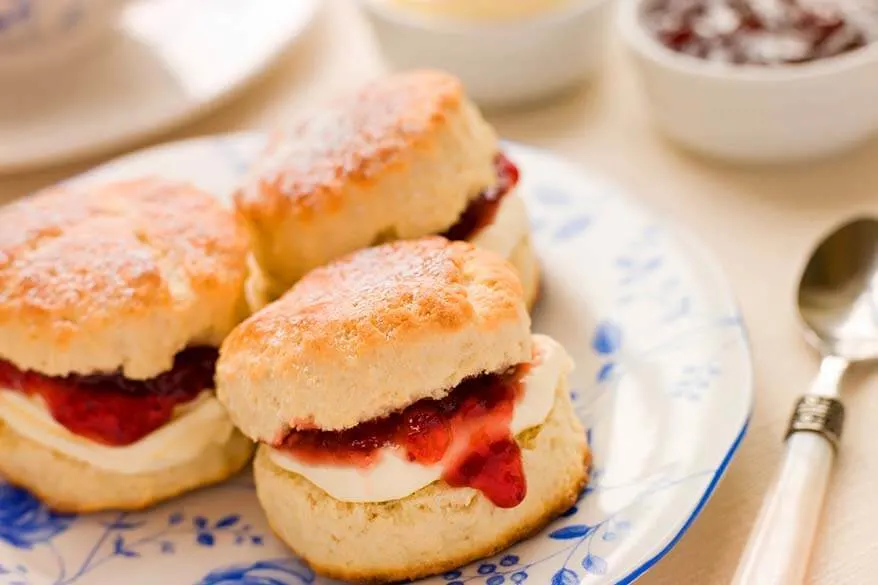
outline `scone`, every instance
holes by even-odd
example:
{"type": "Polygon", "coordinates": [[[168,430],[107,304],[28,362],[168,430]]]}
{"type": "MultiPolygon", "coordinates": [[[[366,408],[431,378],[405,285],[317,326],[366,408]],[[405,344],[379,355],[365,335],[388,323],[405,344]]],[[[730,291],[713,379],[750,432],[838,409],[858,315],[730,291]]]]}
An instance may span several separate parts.
{"type": "Polygon", "coordinates": [[[245,229],[210,195],[190,186],[152,178],[93,187],[57,187],[0,209],[0,475],[30,490],[58,510],[84,512],[111,509],[138,509],[186,491],[224,479],[244,466],[252,453],[252,443],[237,431],[212,391],[219,344],[244,315],[243,291],[246,274],[247,241],[245,229]]]}
{"type": "Polygon", "coordinates": [[[234,196],[237,209],[249,228],[256,263],[249,291],[252,305],[259,307],[283,293],[310,270],[358,249],[399,239],[410,239],[439,234],[454,240],[468,240],[498,253],[516,265],[529,306],[536,299],[539,278],[525,205],[518,191],[518,169],[502,152],[495,133],[466,95],[459,81],[446,73],[418,70],[384,78],[303,117],[290,130],[275,134],[234,196]]]}
{"type": "Polygon", "coordinates": [[[499,256],[466,243],[430,237],[367,248],[310,272],[279,300],[262,309],[236,328],[223,344],[217,368],[217,394],[240,429],[260,444],[254,466],[258,497],[276,534],[319,572],[334,578],[364,582],[389,582],[435,574],[499,551],[540,528],[571,505],[587,481],[588,450],[583,429],[571,407],[566,378],[573,364],[563,348],[548,336],[532,335],[522,287],[510,265],[499,256]]]}

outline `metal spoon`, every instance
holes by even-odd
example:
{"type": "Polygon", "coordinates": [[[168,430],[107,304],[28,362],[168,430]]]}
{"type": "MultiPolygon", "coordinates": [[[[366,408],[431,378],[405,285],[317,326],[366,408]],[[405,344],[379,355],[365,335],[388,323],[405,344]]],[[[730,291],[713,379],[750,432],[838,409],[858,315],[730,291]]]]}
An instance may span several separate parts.
{"type": "Polygon", "coordinates": [[[798,306],[807,341],[823,356],[819,373],[808,393],[799,399],[788,429],[784,459],[756,521],[732,585],[799,585],[804,581],[834,457],[843,425],[844,409],[838,398],[841,379],[851,363],[878,358],[878,221],[871,219],[856,219],[842,226],[826,238],[812,255],[801,278],[798,294],[798,306]]]}

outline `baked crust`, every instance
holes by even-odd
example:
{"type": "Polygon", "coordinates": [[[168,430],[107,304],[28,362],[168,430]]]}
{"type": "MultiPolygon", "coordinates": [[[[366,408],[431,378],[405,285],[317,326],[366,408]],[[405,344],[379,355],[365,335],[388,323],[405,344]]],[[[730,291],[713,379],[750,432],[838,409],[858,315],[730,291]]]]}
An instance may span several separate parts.
{"type": "Polygon", "coordinates": [[[572,409],[566,383],[559,384],[555,406],[544,424],[519,436],[529,493],[520,505],[511,509],[498,509],[479,492],[468,488],[452,488],[440,480],[402,500],[383,503],[346,503],[334,499],[302,477],[276,466],[264,445],[259,447],[254,465],[257,493],[272,528],[279,538],[318,572],[328,577],[352,582],[382,583],[416,579],[444,572],[496,553],[540,530],[553,519],[573,505],[587,482],[587,470],[590,458],[583,429],[572,409]]]}
{"type": "Polygon", "coordinates": [[[213,444],[195,459],[168,469],[141,474],[122,474],[105,471],[69,457],[21,436],[0,420],[0,474],[12,483],[30,491],[51,508],[63,512],[86,513],[109,510],[140,510],[189,491],[223,481],[243,468],[250,459],[254,445],[236,430],[224,444],[213,444]]]}
{"type": "Polygon", "coordinates": [[[384,77],[305,116],[285,132],[276,132],[234,196],[236,207],[248,225],[256,258],[267,279],[284,291],[311,269],[358,249],[395,239],[410,239],[443,232],[455,222],[471,198],[497,181],[494,158],[498,150],[497,136],[465,94],[458,79],[437,71],[415,71],[384,77]]]}
{"type": "Polygon", "coordinates": [[[0,209],[0,358],[10,360],[18,367],[56,376],[121,370],[128,378],[147,379],[171,368],[176,353],[190,344],[218,345],[242,315],[247,246],[246,231],[214,197],[189,185],[157,179],[144,179],[89,187],[55,187],[0,209]]]}
{"type": "Polygon", "coordinates": [[[401,241],[362,250],[311,272],[281,299],[253,315],[233,331],[222,345],[217,370],[217,393],[238,427],[252,439],[272,443],[292,428],[344,429],[393,412],[426,397],[442,397],[466,376],[501,370],[531,358],[530,322],[521,284],[510,263],[467,242],[450,242],[439,236],[415,240],[401,241]]]}

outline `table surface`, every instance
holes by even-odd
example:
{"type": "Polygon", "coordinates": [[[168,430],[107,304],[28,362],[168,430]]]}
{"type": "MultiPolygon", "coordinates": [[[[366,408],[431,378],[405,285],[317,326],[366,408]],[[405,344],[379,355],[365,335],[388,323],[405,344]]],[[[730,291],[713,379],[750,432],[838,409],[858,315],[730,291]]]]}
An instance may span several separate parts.
{"type": "MultiPolygon", "coordinates": [[[[763,494],[781,455],[781,438],[795,397],[806,389],[816,370],[817,360],[800,339],[793,300],[795,284],[805,256],[819,234],[849,214],[878,208],[878,142],[829,161],[779,169],[743,169],[706,161],[679,150],[655,132],[644,108],[643,98],[619,48],[614,46],[603,76],[588,86],[536,109],[487,115],[505,138],[540,146],[608,175],[670,219],[688,227],[714,252],[727,272],[741,303],[751,336],[756,370],[756,405],[750,431],[713,498],[678,546],[641,581],[644,585],[723,585],[729,583],[763,494]]],[[[166,140],[252,128],[269,128],[290,119],[297,111],[381,74],[384,69],[368,30],[350,0],[328,0],[314,27],[279,63],[240,98],[212,115],[162,138],[166,140]]],[[[864,584],[878,581],[878,447],[871,444],[878,427],[878,391],[869,391],[878,381],[867,370],[855,371],[845,380],[848,420],[811,571],[812,584],[864,584]]],[[[12,199],[86,168],[86,163],[0,179],[0,201],[12,199]]]]}

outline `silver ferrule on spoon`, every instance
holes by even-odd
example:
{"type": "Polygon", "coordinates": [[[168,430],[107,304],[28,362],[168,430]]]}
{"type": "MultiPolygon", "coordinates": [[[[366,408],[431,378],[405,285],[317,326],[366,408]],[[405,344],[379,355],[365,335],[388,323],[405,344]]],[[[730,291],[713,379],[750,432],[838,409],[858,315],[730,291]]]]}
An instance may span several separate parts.
{"type": "Polygon", "coordinates": [[[799,585],[804,582],[828,484],[835,453],[838,447],[844,420],[844,407],[838,399],[840,382],[848,366],[848,361],[838,356],[826,356],[821,364],[820,372],[809,393],[801,397],[797,403],[788,428],[783,461],[773,481],[752,531],[732,585],[799,585]]]}

